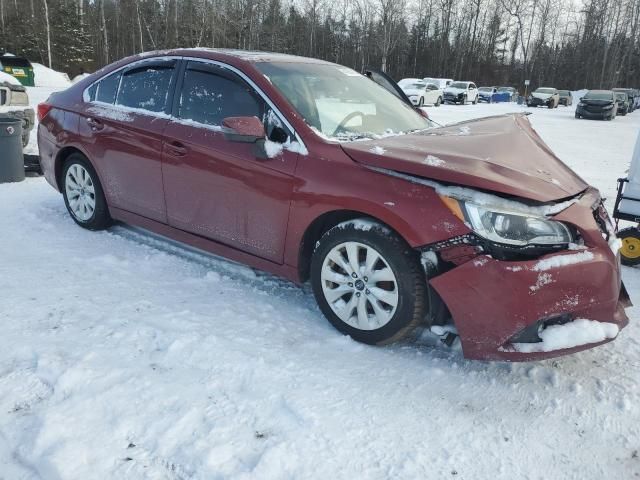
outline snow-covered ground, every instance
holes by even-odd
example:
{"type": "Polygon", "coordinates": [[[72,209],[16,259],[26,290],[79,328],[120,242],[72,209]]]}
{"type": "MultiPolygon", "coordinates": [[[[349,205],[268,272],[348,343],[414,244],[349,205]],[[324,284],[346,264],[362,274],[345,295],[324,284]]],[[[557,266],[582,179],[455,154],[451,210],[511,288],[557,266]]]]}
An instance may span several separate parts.
{"type": "MultiPolygon", "coordinates": [[[[463,360],[459,350],[433,345],[427,336],[417,344],[380,348],[360,345],[337,333],[320,314],[308,288],[301,288],[277,278],[195,252],[122,226],[98,234],[82,230],[67,215],[61,197],[40,178],[29,178],[21,184],[0,185],[0,415],[0,479],[212,479],[223,478],[288,479],[627,479],[640,475],[640,307],[629,310],[632,321],[616,341],[596,349],[555,360],[526,364],[484,363],[463,360]]],[[[607,123],[573,119],[573,107],[553,110],[537,109],[530,118],[541,135],[566,162],[613,200],[616,178],[624,175],[640,125],[640,111],[607,123]]],[[[513,104],[430,107],[431,117],[441,123],[524,109],[513,104]]],[[[640,269],[624,268],[624,279],[634,301],[640,302],[640,269]]]]}

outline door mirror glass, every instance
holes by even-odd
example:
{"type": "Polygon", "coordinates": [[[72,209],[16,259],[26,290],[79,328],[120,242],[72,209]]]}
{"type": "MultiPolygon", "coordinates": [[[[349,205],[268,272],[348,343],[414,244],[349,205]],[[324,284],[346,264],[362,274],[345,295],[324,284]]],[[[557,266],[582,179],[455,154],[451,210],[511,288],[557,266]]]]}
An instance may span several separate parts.
{"type": "Polygon", "coordinates": [[[227,138],[231,141],[247,143],[253,143],[266,137],[264,126],[261,120],[254,116],[249,116],[245,117],[228,117],[223,119],[223,130],[227,138]]]}

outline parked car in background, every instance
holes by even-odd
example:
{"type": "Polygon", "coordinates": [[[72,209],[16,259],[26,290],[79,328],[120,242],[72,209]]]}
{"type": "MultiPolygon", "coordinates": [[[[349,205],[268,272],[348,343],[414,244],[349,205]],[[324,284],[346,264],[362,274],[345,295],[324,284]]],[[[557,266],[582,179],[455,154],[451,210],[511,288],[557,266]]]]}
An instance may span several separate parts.
{"type": "Polygon", "coordinates": [[[633,103],[633,99],[628,96],[625,92],[614,91],[615,96],[617,105],[617,114],[624,116],[631,111],[633,103]]]}
{"type": "MultiPolygon", "coordinates": [[[[273,53],[204,49],[178,49],[125,58],[51,96],[38,107],[38,140],[45,178],[62,196],[70,216],[83,229],[101,230],[118,220],[303,284],[309,279],[320,310],[340,332],[366,344],[384,344],[410,337],[420,325],[450,326],[460,337],[464,356],[477,359],[534,360],[577,352],[613,340],[629,321],[623,309],[630,304],[621,280],[619,261],[605,237],[607,223],[594,221],[594,204],[599,218],[606,214],[599,193],[554,156],[523,115],[496,116],[439,128],[398,97],[354,70],[321,60],[273,53]],[[608,323],[582,335],[585,319],[608,323]],[[552,326],[554,336],[538,335],[552,326]],[[510,295],[503,295],[507,280],[510,295]]],[[[77,241],[92,242],[80,235],[77,241]]]]}
{"type": "MultiPolygon", "coordinates": [[[[35,122],[35,112],[29,105],[29,98],[25,87],[14,77],[6,73],[0,72],[0,115],[6,117],[19,118],[22,122],[22,144],[26,147],[29,141],[30,133],[34,126],[35,122]]],[[[1,154],[0,161],[2,161],[1,154]]]]}
{"type": "Polygon", "coordinates": [[[590,90],[581,98],[577,106],[575,114],[575,118],[599,119],[606,120],[611,120],[615,118],[617,113],[617,102],[614,92],[610,90],[590,90]]]}
{"type": "Polygon", "coordinates": [[[571,106],[572,104],[572,96],[571,91],[567,90],[560,90],[558,91],[559,95],[559,105],[567,106],[571,106]]]}
{"type": "Polygon", "coordinates": [[[509,101],[513,101],[514,102],[516,101],[518,96],[518,92],[515,88],[511,87],[498,87],[498,92],[501,93],[508,93],[510,98],[509,97],[509,101]]]}
{"type": "Polygon", "coordinates": [[[473,82],[465,81],[455,81],[448,86],[444,91],[444,101],[450,103],[459,103],[465,105],[468,101],[473,104],[477,104],[479,99],[479,93],[477,87],[473,82]]]}
{"type": "Polygon", "coordinates": [[[453,79],[444,78],[440,78],[424,77],[423,80],[427,83],[432,83],[436,85],[441,89],[443,90],[447,88],[452,82],[453,84],[453,79]]]}
{"type": "Polygon", "coordinates": [[[637,107],[637,102],[640,98],[636,99],[636,95],[637,91],[633,89],[629,88],[613,88],[612,91],[615,92],[626,93],[630,100],[629,103],[629,108],[627,114],[633,112],[637,107]]]}
{"type": "Polygon", "coordinates": [[[411,100],[412,104],[419,107],[428,104],[438,107],[442,103],[443,97],[443,91],[437,86],[431,83],[427,83],[422,80],[417,79],[409,83],[405,82],[401,85],[399,85],[407,97],[411,100]]]}
{"type": "Polygon", "coordinates": [[[497,93],[497,87],[478,87],[478,101],[480,102],[493,103],[494,97],[497,93]]]}
{"type": "Polygon", "coordinates": [[[556,108],[559,104],[560,97],[557,89],[548,87],[540,87],[531,93],[527,99],[527,106],[529,107],[546,106],[551,109],[556,108]]]}

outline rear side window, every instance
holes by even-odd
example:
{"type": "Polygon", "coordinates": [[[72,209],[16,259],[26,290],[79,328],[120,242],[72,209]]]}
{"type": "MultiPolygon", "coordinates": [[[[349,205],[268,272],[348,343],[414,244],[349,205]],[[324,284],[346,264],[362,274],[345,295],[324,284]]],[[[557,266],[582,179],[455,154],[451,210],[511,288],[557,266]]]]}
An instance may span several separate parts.
{"type": "Polygon", "coordinates": [[[207,66],[199,66],[195,65],[188,68],[185,72],[179,103],[179,118],[189,120],[207,125],[222,125],[223,118],[239,116],[255,116],[262,119],[264,112],[264,104],[250,87],[238,77],[230,73],[215,70],[207,66]]]}
{"type": "Polygon", "coordinates": [[[174,70],[173,65],[148,65],[123,72],[122,78],[116,100],[116,104],[128,107],[143,109],[153,112],[164,112],[166,107],[169,91],[174,70]]]}
{"type": "Polygon", "coordinates": [[[99,102],[114,104],[121,76],[121,72],[117,72],[106,77],[100,81],[96,85],[95,100],[99,102]]]}

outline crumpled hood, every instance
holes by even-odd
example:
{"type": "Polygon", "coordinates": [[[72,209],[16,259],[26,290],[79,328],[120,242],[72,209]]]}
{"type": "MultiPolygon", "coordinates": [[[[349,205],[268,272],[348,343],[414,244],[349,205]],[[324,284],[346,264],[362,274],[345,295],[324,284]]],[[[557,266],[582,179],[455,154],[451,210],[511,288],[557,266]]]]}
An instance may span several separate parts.
{"type": "Polygon", "coordinates": [[[525,114],[510,114],[465,122],[412,134],[389,137],[376,140],[356,141],[342,144],[342,148],[354,161],[368,166],[417,176],[451,184],[461,185],[542,202],[550,202],[574,196],[586,189],[588,185],[558,158],[553,153],[532,128],[525,114]]]}

